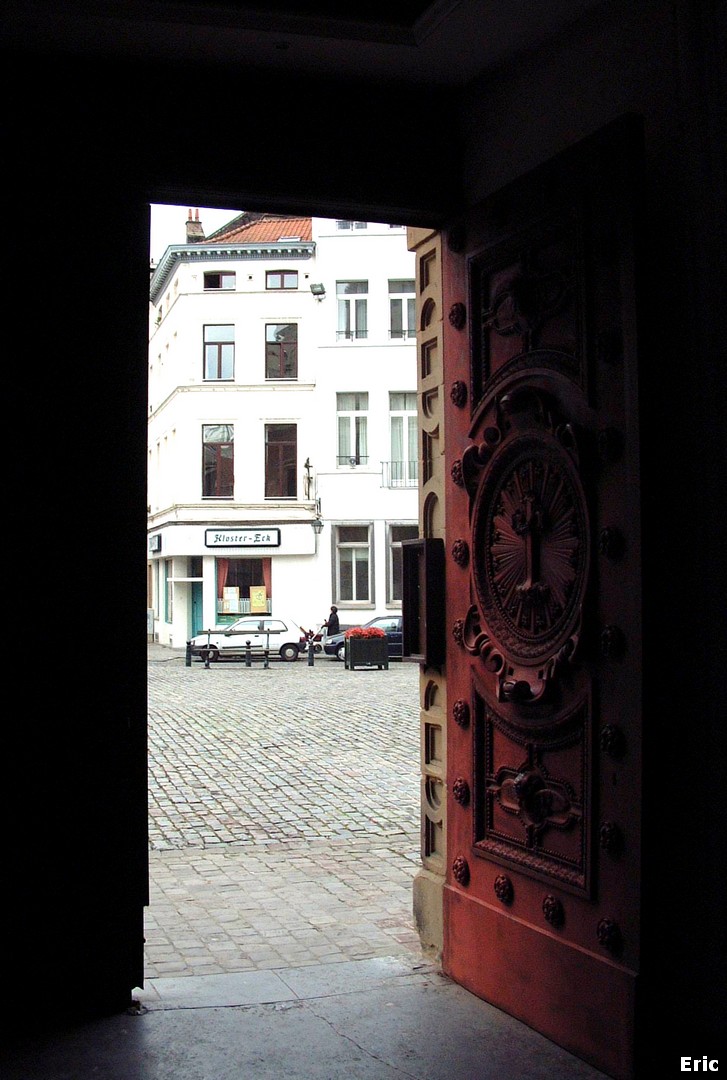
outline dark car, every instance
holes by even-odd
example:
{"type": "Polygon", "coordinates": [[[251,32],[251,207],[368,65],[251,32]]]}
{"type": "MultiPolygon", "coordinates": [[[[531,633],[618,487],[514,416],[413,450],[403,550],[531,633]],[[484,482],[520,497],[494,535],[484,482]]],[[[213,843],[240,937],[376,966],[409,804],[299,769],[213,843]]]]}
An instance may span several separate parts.
{"type": "MultiPolygon", "coordinates": [[[[367,627],[376,627],[385,631],[388,639],[388,652],[389,658],[401,659],[403,654],[402,616],[380,616],[363,625],[367,627]]],[[[325,653],[343,662],[345,655],[345,630],[324,640],[323,649],[325,653]]]]}

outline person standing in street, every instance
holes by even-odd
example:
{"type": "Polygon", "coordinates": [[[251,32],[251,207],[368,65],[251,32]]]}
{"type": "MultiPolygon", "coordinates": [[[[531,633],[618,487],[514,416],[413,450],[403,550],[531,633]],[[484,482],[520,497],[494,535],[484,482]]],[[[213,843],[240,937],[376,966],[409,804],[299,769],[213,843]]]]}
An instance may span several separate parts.
{"type": "Polygon", "coordinates": [[[336,606],[332,605],[330,609],[330,613],[327,619],[322,624],[326,631],[326,637],[329,637],[339,632],[340,628],[340,624],[336,606]]]}

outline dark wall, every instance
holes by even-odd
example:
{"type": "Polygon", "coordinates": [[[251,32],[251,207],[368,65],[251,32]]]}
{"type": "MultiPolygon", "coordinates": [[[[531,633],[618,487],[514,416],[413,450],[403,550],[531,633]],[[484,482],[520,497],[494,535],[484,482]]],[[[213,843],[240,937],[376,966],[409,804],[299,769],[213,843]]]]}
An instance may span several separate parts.
{"type": "Polygon", "coordinates": [[[142,925],[146,883],[146,413],[149,201],[362,216],[401,223],[435,223],[456,198],[461,177],[454,148],[428,164],[425,184],[414,147],[442,124],[452,104],[447,95],[427,94],[426,113],[409,108],[413,91],[276,80],[270,85],[207,68],[148,67],[74,58],[2,57],[17,93],[5,117],[5,149],[11,183],[5,210],[9,230],[6,413],[9,454],[6,611],[13,621],[7,670],[13,691],[6,768],[5,926],[9,931],[5,970],[6,1016],[32,1022],[123,1007],[142,978],[142,925]]]}

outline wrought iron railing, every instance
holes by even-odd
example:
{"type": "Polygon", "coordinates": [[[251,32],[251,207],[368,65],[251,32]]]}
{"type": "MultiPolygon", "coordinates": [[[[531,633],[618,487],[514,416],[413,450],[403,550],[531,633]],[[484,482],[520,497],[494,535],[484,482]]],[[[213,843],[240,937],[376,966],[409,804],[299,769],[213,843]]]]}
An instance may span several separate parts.
{"type": "Polygon", "coordinates": [[[361,465],[368,465],[368,455],[356,454],[355,455],[339,456],[337,458],[337,463],[339,467],[347,466],[354,467],[361,465]]]}
{"type": "Polygon", "coordinates": [[[416,487],[418,483],[418,461],[389,461],[382,463],[382,486],[388,488],[401,488],[416,487]]]}
{"type": "MultiPolygon", "coordinates": [[[[217,615],[234,616],[236,617],[249,614],[251,602],[249,598],[242,597],[230,599],[217,599],[217,615]]],[[[268,614],[271,612],[271,600],[269,597],[266,602],[268,614]]]]}

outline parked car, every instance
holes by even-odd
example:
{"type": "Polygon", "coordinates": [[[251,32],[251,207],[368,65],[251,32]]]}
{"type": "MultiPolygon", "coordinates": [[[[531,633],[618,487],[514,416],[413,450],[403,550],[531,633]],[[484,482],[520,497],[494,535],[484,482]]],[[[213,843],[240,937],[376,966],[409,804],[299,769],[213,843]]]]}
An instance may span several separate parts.
{"type": "MultiPolygon", "coordinates": [[[[403,652],[403,640],[402,625],[403,621],[401,616],[379,616],[364,624],[367,627],[376,627],[383,630],[386,634],[388,639],[388,652],[389,658],[402,658],[403,652]]],[[[345,655],[345,630],[324,640],[323,649],[325,653],[343,662],[345,655]]]]}
{"type": "Polygon", "coordinates": [[[245,616],[225,628],[218,627],[210,632],[203,631],[191,639],[191,654],[211,662],[219,660],[221,656],[244,656],[249,642],[252,656],[261,657],[267,648],[271,657],[278,655],[284,661],[296,661],[305,647],[305,635],[299,626],[291,620],[264,616],[245,616]]]}

